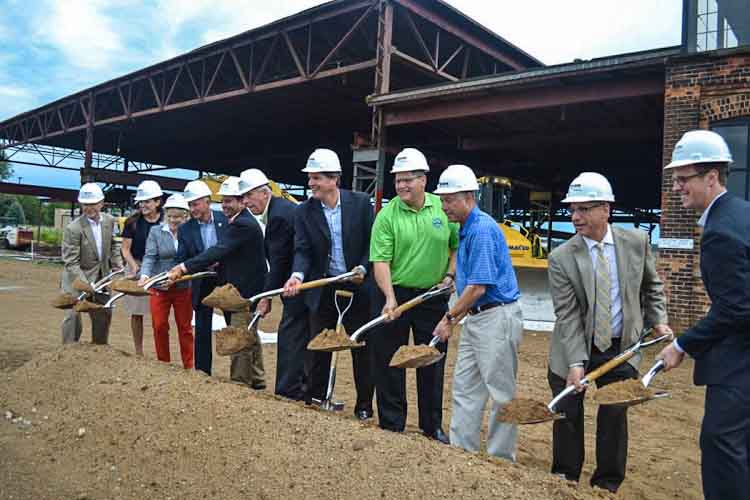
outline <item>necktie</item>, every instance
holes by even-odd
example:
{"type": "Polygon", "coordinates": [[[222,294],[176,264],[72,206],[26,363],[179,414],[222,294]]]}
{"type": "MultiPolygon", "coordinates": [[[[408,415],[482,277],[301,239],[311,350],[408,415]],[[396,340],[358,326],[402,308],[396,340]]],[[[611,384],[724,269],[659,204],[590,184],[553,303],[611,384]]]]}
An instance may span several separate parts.
{"type": "Polygon", "coordinates": [[[596,264],[596,294],[595,325],[595,335],[594,342],[597,348],[602,352],[607,350],[611,345],[612,334],[611,323],[611,284],[609,272],[609,264],[604,252],[604,244],[600,242],[596,244],[597,253],[596,264]]]}

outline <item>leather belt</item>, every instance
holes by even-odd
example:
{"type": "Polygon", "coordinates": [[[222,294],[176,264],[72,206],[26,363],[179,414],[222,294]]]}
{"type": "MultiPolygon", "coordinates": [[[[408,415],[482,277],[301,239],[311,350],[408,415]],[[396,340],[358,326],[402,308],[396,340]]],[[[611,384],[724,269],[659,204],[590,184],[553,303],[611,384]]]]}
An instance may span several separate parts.
{"type": "Polygon", "coordinates": [[[489,310],[498,307],[510,305],[515,303],[518,301],[506,302],[508,303],[500,302],[496,302],[485,304],[479,306],[475,306],[469,309],[468,314],[471,315],[475,315],[487,310],[489,310]]]}

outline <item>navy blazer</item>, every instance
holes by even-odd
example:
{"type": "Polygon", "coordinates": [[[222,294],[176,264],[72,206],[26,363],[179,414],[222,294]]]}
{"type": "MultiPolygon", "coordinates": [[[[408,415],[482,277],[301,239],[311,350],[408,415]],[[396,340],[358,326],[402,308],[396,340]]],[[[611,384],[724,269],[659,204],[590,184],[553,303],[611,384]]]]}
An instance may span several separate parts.
{"type": "MultiPolygon", "coordinates": [[[[295,250],[293,272],[302,272],[306,282],[321,278],[327,274],[331,247],[331,235],[320,200],[311,198],[298,205],[294,215],[295,229],[295,250]]],[[[340,189],[343,249],[346,268],[350,270],[359,265],[368,270],[368,278],[362,286],[368,286],[370,279],[369,245],[374,212],[367,194],[340,189]]],[[[305,302],[311,311],[317,310],[320,300],[321,289],[317,288],[304,292],[305,302]]]]}
{"type": "Polygon", "coordinates": [[[750,388],[750,203],[728,193],[716,200],[709,213],[701,240],[700,266],[702,279],[711,302],[710,308],[705,317],[679,337],[679,345],[695,359],[694,381],[696,385],[729,385],[750,388]]]}
{"type": "MultiPolygon", "coordinates": [[[[175,259],[177,263],[182,263],[191,258],[201,254],[204,250],[203,242],[201,237],[199,224],[197,219],[192,218],[178,228],[178,250],[175,259]]],[[[217,280],[213,279],[202,279],[191,282],[192,294],[192,303],[194,308],[200,306],[202,299],[212,292],[216,284],[217,280]]],[[[213,210],[213,218],[218,242],[222,241],[228,224],[226,216],[220,211],[213,210]]],[[[220,265],[216,271],[220,282],[222,270],[220,265]]]]}
{"type": "Polygon", "coordinates": [[[263,234],[260,225],[248,210],[243,209],[227,226],[222,239],[215,245],[205,250],[198,255],[183,262],[189,273],[205,270],[214,263],[220,262],[222,270],[222,275],[225,281],[235,286],[243,297],[248,298],[263,291],[264,282],[267,271],[263,234]]]}
{"type": "Polygon", "coordinates": [[[297,205],[289,200],[277,197],[271,197],[268,208],[264,242],[266,255],[269,262],[269,271],[265,278],[265,291],[281,288],[291,275],[294,256],[294,213],[297,205]]]}

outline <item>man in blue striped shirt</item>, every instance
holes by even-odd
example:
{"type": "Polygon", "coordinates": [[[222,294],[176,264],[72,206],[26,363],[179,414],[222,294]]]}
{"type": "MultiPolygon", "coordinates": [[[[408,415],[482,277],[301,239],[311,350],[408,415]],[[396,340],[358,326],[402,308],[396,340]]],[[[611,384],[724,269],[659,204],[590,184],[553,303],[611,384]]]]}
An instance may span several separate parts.
{"type": "Polygon", "coordinates": [[[498,422],[497,416],[500,406],[515,396],[518,348],[521,340],[523,324],[522,314],[518,301],[520,294],[506,242],[495,220],[477,207],[475,196],[478,186],[476,176],[470,168],[463,165],[452,165],[441,174],[436,194],[440,195],[443,208],[450,222],[459,222],[461,227],[456,269],[456,291],[458,299],[436,327],[434,334],[445,341],[450,337],[456,318],[468,314],[462,330],[454,372],[453,393],[453,411],[450,429],[450,443],[474,453],[480,450],[480,430],[487,398],[492,398],[487,447],[488,454],[515,461],[517,426],[498,422]]]}

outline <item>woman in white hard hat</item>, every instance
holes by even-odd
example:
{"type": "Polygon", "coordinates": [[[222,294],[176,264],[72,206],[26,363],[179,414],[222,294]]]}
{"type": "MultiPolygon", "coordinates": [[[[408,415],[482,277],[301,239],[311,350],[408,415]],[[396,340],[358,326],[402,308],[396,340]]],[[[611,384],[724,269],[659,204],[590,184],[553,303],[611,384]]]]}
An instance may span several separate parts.
{"type": "MultiPolygon", "coordinates": [[[[194,341],[191,323],[192,317],[191,291],[188,283],[179,283],[168,289],[152,288],[149,300],[157,359],[166,362],[170,362],[169,329],[169,317],[170,309],[174,309],[182,361],[184,369],[191,369],[194,365],[194,341]]],[[[177,264],[176,257],[178,246],[178,227],[188,219],[189,207],[182,194],[173,194],[166,201],[164,206],[166,223],[152,227],[148,235],[145,251],[140,272],[141,276],[139,284],[143,285],[149,277],[169,270],[177,264]]]]}
{"type": "MultiPolygon", "coordinates": [[[[129,276],[134,277],[138,275],[143,257],[145,253],[146,241],[151,228],[160,224],[162,220],[162,213],[161,206],[163,193],[157,181],[147,180],[139,184],[135,198],[138,210],[125,221],[122,236],[122,254],[127,266],[129,276]]],[[[136,355],[143,356],[143,316],[149,311],[148,297],[142,297],[126,296],[123,300],[126,310],[130,316],[131,327],[136,355]]]]}

